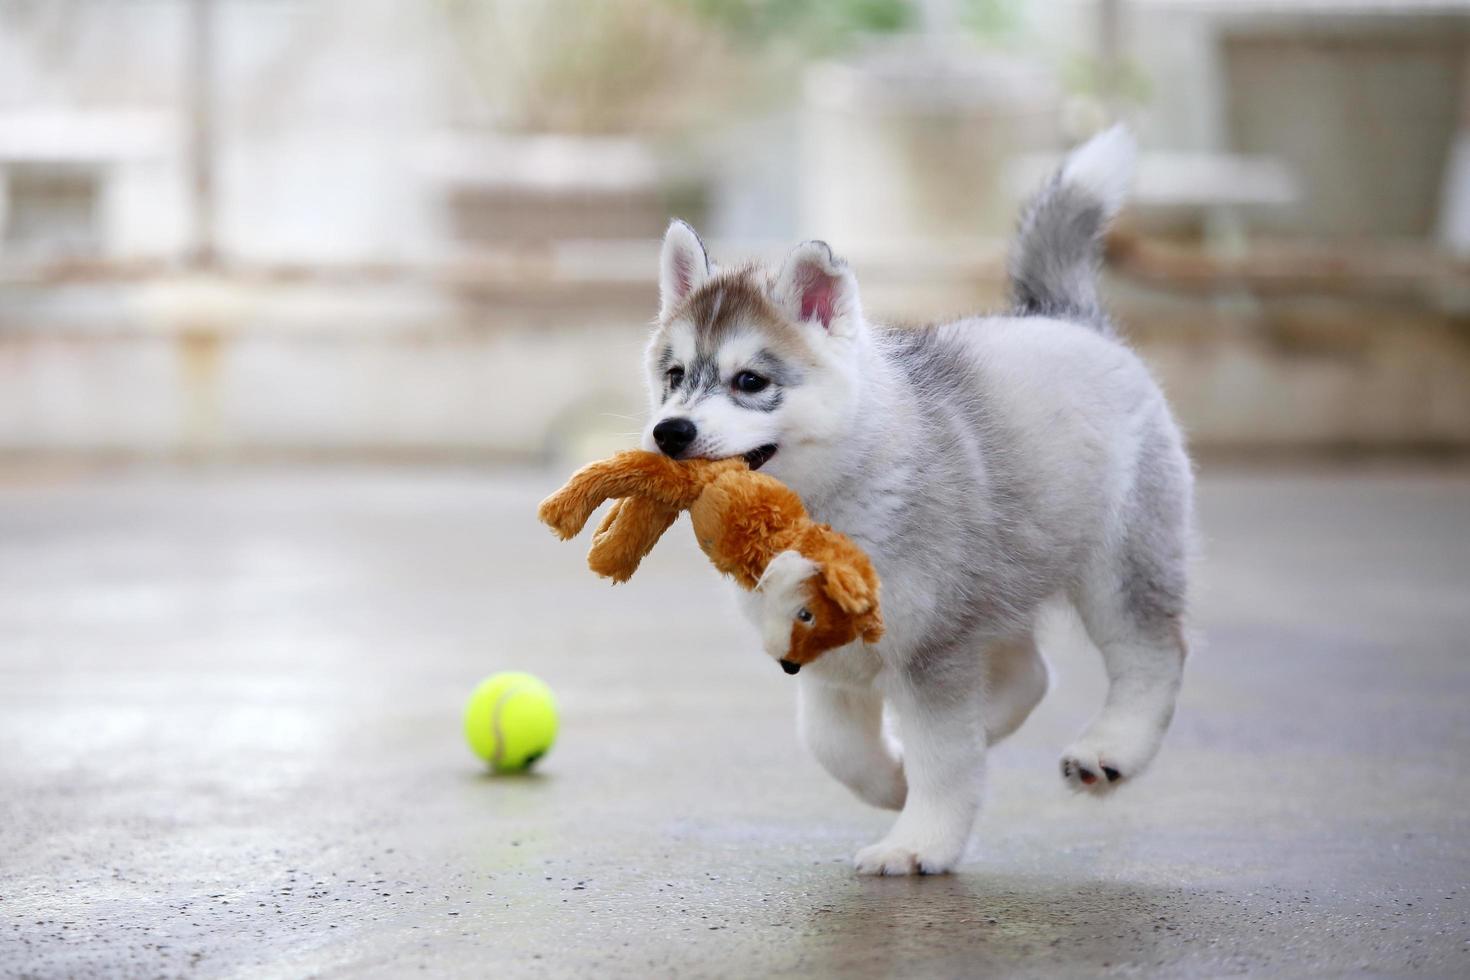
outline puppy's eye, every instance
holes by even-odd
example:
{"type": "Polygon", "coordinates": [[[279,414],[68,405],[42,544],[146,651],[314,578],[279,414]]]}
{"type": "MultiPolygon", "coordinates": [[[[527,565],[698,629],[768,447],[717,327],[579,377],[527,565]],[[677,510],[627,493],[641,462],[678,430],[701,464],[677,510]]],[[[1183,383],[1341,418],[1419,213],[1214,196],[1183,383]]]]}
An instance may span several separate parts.
{"type": "Polygon", "coordinates": [[[666,378],[668,383],[671,388],[676,388],[680,386],[684,378],[685,371],[682,367],[675,366],[670,368],[667,372],[666,378]]]}
{"type": "Polygon", "coordinates": [[[749,371],[741,371],[733,378],[733,386],[739,391],[746,393],[757,393],[765,389],[770,383],[768,379],[749,371]]]}
{"type": "Polygon", "coordinates": [[[807,608],[803,607],[796,612],[796,619],[802,623],[809,624],[813,622],[814,616],[807,608]]]}

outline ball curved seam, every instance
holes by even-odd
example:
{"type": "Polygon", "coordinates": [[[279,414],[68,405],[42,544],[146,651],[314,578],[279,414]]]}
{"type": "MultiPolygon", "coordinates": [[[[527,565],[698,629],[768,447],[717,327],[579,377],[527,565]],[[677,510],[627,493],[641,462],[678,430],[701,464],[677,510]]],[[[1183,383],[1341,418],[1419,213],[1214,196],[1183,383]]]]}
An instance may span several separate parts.
{"type": "Polygon", "coordinates": [[[520,680],[513,683],[498,697],[492,710],[491,717],[492,734],[495,740],[495,746],[490,762],[493,767],[499,768],[504,757],[506,741],[504,737],[501,720],[501,713],[504,706],[511,697],[532,687],[526,681],[520,680]]]}

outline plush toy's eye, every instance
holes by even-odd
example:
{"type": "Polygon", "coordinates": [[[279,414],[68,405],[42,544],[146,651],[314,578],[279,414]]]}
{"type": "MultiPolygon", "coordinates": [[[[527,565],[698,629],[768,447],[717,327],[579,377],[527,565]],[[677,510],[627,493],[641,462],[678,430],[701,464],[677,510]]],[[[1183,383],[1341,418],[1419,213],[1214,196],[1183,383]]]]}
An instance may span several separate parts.
{"type": "Polygon", "coordinates": [[[666,377],[670,388],[676,388],[680,386],[684,378],[685,371],[682,367],[675,366],[668,369],[666,377]]]}
{"type": "Polygon", "coordinates": [[[796,619],[802,623],[809,624],[813,622],[814,616],[808,608],[802,607],[796,612],[796,619]]]}
{"type": "Polygon", "coordinates": [[[765,389],[770,383],[768,379],[748,370],[739,372],[733,379],[733,386],[739,391],[746,393],[757,393],[765,389]]]}

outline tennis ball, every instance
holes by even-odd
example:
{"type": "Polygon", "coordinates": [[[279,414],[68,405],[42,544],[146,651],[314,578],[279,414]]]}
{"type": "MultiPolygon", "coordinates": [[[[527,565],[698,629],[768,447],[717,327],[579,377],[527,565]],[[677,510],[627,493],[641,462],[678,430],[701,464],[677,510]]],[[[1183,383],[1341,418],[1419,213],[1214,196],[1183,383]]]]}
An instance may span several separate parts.
{"type": "Polygon", "coordinates": [[[471,749],[496,772],[514,772],[526,769],[550,749],[557,733],[558,719],[555,699],[549,687],[535,676],[519,672],[504,672],[490,676],[479,684],[471,695],[464,713],[465,735],[471,749]]]}

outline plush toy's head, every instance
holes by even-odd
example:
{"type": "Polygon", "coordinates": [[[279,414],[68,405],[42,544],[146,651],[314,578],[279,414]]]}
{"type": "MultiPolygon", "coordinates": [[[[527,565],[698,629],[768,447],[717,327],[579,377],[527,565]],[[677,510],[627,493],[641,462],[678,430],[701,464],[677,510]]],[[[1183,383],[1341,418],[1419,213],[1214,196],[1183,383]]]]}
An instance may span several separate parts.
{"type": "Polygon", "coordinates": [[[882,637],[884,626],[878,606],[878,578],[868,558],[844,537],[828,531],[820,550],[820,561],[795,550],[782,551],[770,561],[756,589],[760,602],[760,625],[764,649],[792,675],[827,651],[860,640],[872,644],[882,637]]]}

